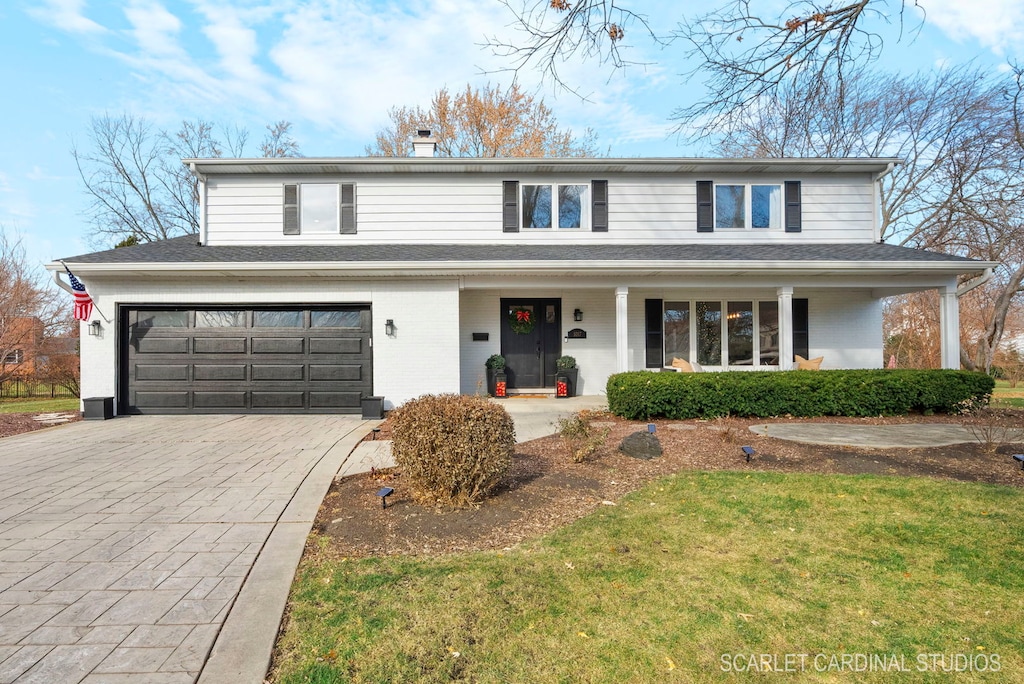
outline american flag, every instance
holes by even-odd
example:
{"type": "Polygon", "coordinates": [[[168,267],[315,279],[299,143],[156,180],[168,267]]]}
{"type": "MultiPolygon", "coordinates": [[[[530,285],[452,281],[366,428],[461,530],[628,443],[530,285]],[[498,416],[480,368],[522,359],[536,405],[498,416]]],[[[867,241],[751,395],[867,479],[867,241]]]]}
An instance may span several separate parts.
{"type": "Polygon", "coordinates": [[[65,264],[64,265],[73,293],[74,304],[73,313],[74,319],[86,321],[90,319],[93,307],[93,301],[87,292],[85,286],[73,274],[65,264]]]}

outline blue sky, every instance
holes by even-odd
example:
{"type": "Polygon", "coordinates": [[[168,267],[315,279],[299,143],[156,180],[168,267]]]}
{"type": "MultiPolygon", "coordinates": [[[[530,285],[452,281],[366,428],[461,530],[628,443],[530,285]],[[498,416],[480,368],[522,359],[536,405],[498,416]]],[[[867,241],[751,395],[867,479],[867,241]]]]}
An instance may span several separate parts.
{"type": "MultiPolygon", "coordinates": [[[[146,118],[157,127],[176,130],[182,120],[200,118],[250,130],[248,155],[254,157],[266,123],[288,119],[305,156],[361,156],[394,105],[426,105],[436,89],[511,82],[511,74],[498,72],[509,63],[482,45],[489,36],[513,38],[508,10],[495,0],[5,0],[0,7],[0,78],[5,95],[0,113],[0,227],[21,237],[31,259],[39,263],[104,247],[90,240],[83,212],[88,205],[70,151],[73,143],[86,148],[90,116],[127,113],[146,118]]],[[[700,83],[679,76],[690,69],[680,45],[661,49],[637,39],[630,57],[648,65],[617,72],[597,63],[565,64],[560,74],[587,96],[585,102],[542,81],[537,73],[520,73],[518,80],[552,107],[560,123],[575,130],[594,129],[612,156],[696,156],[701,150],[681,146],[672,135],[671,112],[699,95],[700,83]]],[[[973,61],[997,70],[1024,56],[1024,0],[917,0],[928,12],[922,24],[911,9],[907,15],[912,34],[895,43],[896,18],[880,66],[914,71],[973,61]]],[[[671,29],[682,15],[704,12],[715,1],[637,0],[653,26],[671,29]]],[[[775,0],[752,0],[766,15],[784,4],[775,0]]]]}

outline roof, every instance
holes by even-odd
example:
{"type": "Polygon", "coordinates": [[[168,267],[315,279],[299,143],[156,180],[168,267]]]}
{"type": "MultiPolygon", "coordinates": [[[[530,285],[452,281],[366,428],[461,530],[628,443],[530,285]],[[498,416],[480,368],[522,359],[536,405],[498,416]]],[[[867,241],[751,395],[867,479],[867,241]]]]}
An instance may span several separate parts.
{"type": "Polygon", "coordinates": [[[183,159],[184,163],[199,175],[275,174],[281,175],[339,174],[446,173],[577,173],[582,174],[647,173],[651,174],[744,173],[862,173],[881,174],[902,161],[897,158],[487,158],[359,157],[355,158],[335,158],[183,159]]]}
{"type": "MultiPolygon", "coordinates": [[[[357,275],[380,274],[403,276],[538,272],[572,275],[597,275],[614,272],[649,273],[693,272],[720,273],[780,271],[785,273],[866,272],[899,274],[924,272],[950,274],[978,273],[994,265],[961,257],[886,244],[637,244],[546,245],[534,244],[374,244],[201,246],[194,235],[82,255],[63,259],[76,271],[84,274],[125,273],[148,276],[178,272],[244,273],[248,272],[294,273],[297,268],[310,275],[357,275]]],[[[49,268],[62,268],[56,261],[49,268]]]]}

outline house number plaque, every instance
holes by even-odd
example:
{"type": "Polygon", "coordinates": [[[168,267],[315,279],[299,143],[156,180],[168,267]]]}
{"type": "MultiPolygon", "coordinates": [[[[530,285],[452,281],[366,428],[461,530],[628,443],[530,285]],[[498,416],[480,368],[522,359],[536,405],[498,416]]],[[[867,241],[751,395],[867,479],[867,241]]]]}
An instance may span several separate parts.
{"type": "Polygon", "coordinates": [[[566,338],[569,339],[587,339],[587,334],[585,330],[577,328],[568,331],[566,338]]]}

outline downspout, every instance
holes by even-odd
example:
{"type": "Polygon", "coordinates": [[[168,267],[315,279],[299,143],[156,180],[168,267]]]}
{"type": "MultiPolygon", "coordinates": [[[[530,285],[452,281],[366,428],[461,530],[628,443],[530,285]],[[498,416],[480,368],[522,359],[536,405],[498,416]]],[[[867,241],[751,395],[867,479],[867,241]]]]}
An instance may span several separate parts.
{"type": "Polygon", "coordinates": [[[874,216],[873,235],[875,243],[882,243],[881,230],[881,201],[882,203],[880,184],[881,179],[890,174],[894,169],[898,162],[890,162],[884,171],[877,173],[872,176],[873,186],[874,216]]]}
{"type": "Polygon", "coordinates": [[[189,167],[190,173],[200,182],[199,203],[199,237],[198,242],[199,246],[205,245],[207,241],[207,229],[205,213],[206,201],[206,176],[197,171],[196,162],[190,162],[189,167]]]}

